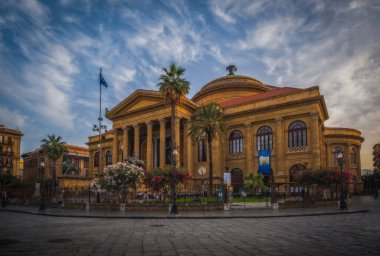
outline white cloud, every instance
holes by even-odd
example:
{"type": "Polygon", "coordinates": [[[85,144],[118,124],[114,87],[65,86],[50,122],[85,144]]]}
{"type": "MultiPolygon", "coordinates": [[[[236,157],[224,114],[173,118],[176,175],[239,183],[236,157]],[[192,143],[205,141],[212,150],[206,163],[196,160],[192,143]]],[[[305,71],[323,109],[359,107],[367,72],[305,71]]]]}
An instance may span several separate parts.
{"type": "Polygon", "coordinates": [[[260,48],[265,49],[274,50],[287,45],[289,41],[294,35],[301,26],[303,22],[301,19],[297,18],[288,17],[280,18],[259,23],[256,27],[247,31],[247,35],[245,39],[238,41],[238,46],[243,50],[247,50],[256,48],[260,48]]]}
{"type": "Polygon", "coordinates": [[[0,124],[4,125],[8,128],[22,128],[26,126],[28,120],[27,116],[22,114],[18,111],[16,110],[12,110],[4,106],[0,106],[0,124]]]}

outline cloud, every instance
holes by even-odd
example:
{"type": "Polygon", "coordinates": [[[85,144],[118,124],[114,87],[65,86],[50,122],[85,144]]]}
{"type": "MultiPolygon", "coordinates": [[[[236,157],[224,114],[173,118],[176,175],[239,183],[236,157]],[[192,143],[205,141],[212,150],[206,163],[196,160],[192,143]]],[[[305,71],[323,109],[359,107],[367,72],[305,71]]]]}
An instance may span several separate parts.
{"type": "Polygon", "coordinates": [[[29,118],[25,115],[21,114],[20,112],[16,110],[12,110],[4,106],[0,106],[0,124],[4,125],[8,128],[22,128],[26,126],[29,118]]]}
{"type": "Polygon", "coordinates": [[[247,31],[247,35],[245,39],[238,41],[238,46],[243,50],[247,50],[257,48],[267,49],[270,50],[274,50],[287,45],[296,32],[301,27],[303,23],[302,19],[291,17],[283,17],[277,19],[265,21],[260,23],[254,28],[247,31]]]}

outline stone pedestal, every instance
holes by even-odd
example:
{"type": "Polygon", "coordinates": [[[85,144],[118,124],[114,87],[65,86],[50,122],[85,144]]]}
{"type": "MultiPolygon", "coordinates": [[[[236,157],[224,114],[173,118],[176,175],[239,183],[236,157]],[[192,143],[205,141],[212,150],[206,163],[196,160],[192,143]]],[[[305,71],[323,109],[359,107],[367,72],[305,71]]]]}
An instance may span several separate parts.
{"type": "Polygon", "coordinates": [[[125,203],[121,203],[120,206],[120,210],[121,212],[125,212],[126,208],[126,204],[125,203]]]}
{"type": "Polygon", "coordinates": [[[90,203],[86,203],[85,209],[87,210],[85,211],[89,211],[90,209],[90,203]]]}

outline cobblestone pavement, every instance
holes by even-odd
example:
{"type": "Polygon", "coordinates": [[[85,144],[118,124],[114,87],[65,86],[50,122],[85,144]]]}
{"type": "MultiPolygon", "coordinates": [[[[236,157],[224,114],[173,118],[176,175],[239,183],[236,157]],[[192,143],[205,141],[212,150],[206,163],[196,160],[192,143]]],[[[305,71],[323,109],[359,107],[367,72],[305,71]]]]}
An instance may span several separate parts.
{"type": "Polygon", "coordinates": [[[380,199],[376,200],[367,197],[366,206],[370,211],[366,213],[335,215],[311,216],[253,219],[240,218],[230,219],[111,219],[60,217],[43,216],[8,212],[0,212],[0,255],[128,255],[264,255],[375,255],[380,255],[380,199]]]}

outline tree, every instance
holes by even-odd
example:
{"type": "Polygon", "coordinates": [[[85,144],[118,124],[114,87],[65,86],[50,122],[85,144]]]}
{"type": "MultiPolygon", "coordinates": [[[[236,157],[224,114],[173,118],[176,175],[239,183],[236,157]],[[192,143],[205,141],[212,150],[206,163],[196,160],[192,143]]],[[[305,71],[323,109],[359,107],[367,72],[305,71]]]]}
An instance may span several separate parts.
{"type": "MultiPolygon", "coordinates": [[[[169,69],[163,67],[163,73],[160,77],[160,81],[157,85],[159,89],[165,100],[169,102],[171,106],[171,137],[172,141],[171,146],[171,154],[178,145],[175,145],[175,128],[176,106],[182,97],[188,94],[190,89],[190,83],[183,77],[185,70],[182,66],[177,66],[173,63],[169,65],[169,69]]],[[[175,169],[176,160],[171,158],[171,162],[175,169]]],[[[172,191],[175,191],[175,185],[173,182],[173,187],[172,191]]],[[[175,201],[175,194],[173,194],[173,198],[175,201]]],[[[174,207],[173,212],[177,211],[174,207]]],[[[174,158],[176,156],[170,155],[174,158]]]]}
{"type": "Polygon", "coordinates": [[[209,157],[209,174],[210,180],[209,184],[210,190],[209,190],[212,195],[213,181],[213,174],[212,141],[218,136],[220,137],[226,132],[224,115],[219,105],[215,101],[205,105],[200,106],[195,112],[192,118],[192,125],[190,129],[189,135],[194,139],[198,141],[204,136],[207,136],[209,157]]]}
{"type": "MultiPolygon", "coordinates": [[[[160,83],[158,83],[159,90],[164,97],[164,99],[170,103],[171,107],[171,137],[174,142],[175,139],[175,131],[174,127],[176,112],[176,106],[180,100],[180,98],[188,94],[190,89],[190,83],[183,77],[184,75],[185,69],[172,63],[169,67],[169,69],[163,68],[164,73],[160,77],[160,83]]],[[[172,142],[172,153],[174,149],[175,143],[172,142]]]]}
{"type": "Polygon", "coordinates": [[[226,71],[230,72],[229,73],[228,75],[235,75],[233,74],[237,71],[237,67],[234,65],[230,65],[226,67],[226,71]]]}
{"type": "Polygon", "coordinates": [[[255,175],[252,173],[250,173],[244,178],[245,182],[245,189],[246,189],[248,193],[253,195],[256,194],[256,193],[258,189],[265,190],[264,177],[262,174],[255,175]]]}
{"type": "Polygon", "coordinates": [[[103,177],[98,179],[94,179],[91,186],[93,190],[97,192],[106,191],[113,193],[119,193],[122,198],[122,202],[125,202],[126,194],[128,187],[136,188],[142,181],[144,175],[143,168],[131,163],[127,162],[119,162],[113,165],[106,166],[103,177]]]}
{"type": "Polygon", "coordinates": [[[56,161],[65,153],[69,151],[67,149],[65,145],[67,143],[63,141],[61,141],[61,136],[57,136],[57,137],[53,134],[51,135],[47,135],[47,138],[41,140],[42,144],[40,147],[43,153],[47,155],[49,159],[53,161],[54,162],[53,171],[53,196],[55,196],[56,188],[56,161]]]}

